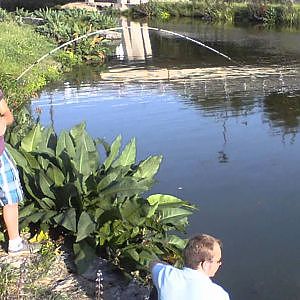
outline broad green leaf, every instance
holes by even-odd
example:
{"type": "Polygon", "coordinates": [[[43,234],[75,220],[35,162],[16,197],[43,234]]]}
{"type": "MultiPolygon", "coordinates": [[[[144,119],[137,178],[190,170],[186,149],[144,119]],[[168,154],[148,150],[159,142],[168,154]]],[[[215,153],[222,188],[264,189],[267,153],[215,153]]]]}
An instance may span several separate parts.
{"type": "Polygon", "coordinates": [[[42,171],[40,172],[39,173],[39,182],[40,188],[45,196],[52,199],[55,199],[55,197],[53,193],[50,189],[50,188],[54,183],[51,178],[50,178],[42,171]]]}
{"type": "Polygon", "coordinates": [[[23,155],[27,161],[29,166],[30,166],[30,168],[39,170],[40,168],[40,166],[36,158],[30,153],[23,151],[22,152],[23,155]]]}
{"type": "Polygon", "coordinates": [[[169,235],[166,239],[167,244],[175,246],[177,248],[182,250],[186,246],[187,240],[182,239],[179,237],[175,235],[169,235]]]}
{"type": "Polygon", "coordinates": [[[117,194],[121,194],[125,196],[130,197],[134,195],[139,194],[148,190],[149,188],[148,182],[144,181],[139,181],[139,182],[133,178],[129,177],[126,177],[111,185],[107,188],[101,191],[101,195],[104,196],[112,196],[117,194]]]}
{"type": "Polygon", "coordinates": [[[43,156],[38,156],[37,160],[38,160],[39,163],[43,170],[44,169],[46,171],[50,163],[50,162],[49,160],[42,157],[43,156]]]}
{"type": "Polygon", "coordinates": [[[114,204],[110,197],[106,198],[102,198],[98,197],[100,198],[96,198],[90,201],[90,204],[93,208],[93,206],[100,208],[104,210],[109,210],[113,208],[114,204]]]}
{"type": "Polygon", "coordinates": [[[65,177],[61,170],[53,164],[51,163],[46,173],[49,178],[54,182],[56,186],[63,186],[65,179],[65,177]]]}
{"type": "Polygon", "coordinates": [[[99,192],[104,189],[114,181],[116,180],[121,173],[122,167],[117,167],[119,168],[111,168],[107,174],[103,177],[97,186],[97,191],[99,192]]]}
{"type": "Polygon", "coordinates": [[[139,165],[136,171],[133,175],[133,177],[138,178],[150,178],[154,176],[157,172],[161,163],[162,159],[162,156],[153,156],[146,159],[146,160],[139,164],[139,165]]]}
{"type": "Polygon", "coordinates": [[[52,150],[54,150],[53,143],[53,141],[52,141],[55,135],[55,133],[52,127],[49,126],[42,131],[42,135],[43,145],[45,145],[45,147],[49,147],[52,150]]]}
{"type": "Polygon", "coordinates": [[[55,151],[56,141],[56,136],[52,127],[48,127],[44,129],[43,129],[41,133],[42,133],[42,142],[39,144],[38,149],[34,150],[38,153],[44,153],[49,155],[50,156],[54,156],[55,154],[54,149],[55,151]]]}
{"type": "Polygon", "coordinates": [[[88,153],[85,148],[81,145],[80,147],[76,149],[76,152],[73,163],[78,173],[82,174],[83,175],[88,175],[92,173],[92,171],[89,164],[89,157],[88,153]]]}
{"type": "Polygon", "coordinates": [[[48,198],[42,198],[40,201],[44,203],[44,204],[47,209],[51,209],[55,208],[55,203],[52,199],[48,198]]]}
{"type": "Polygon", "coordinates": [[[70,133],[72,137],[75,141],[83,134],[84,131],[85,133],[86,123],[84,122],[81,123],[75,126],[71,129],[70,133]]]}
{"type": "Polygon", "coordinates": [[[104,162],[103,164],[106,170],[110,167],[112,163],[118,154],[121,146],[121,142],[122,138],[120,134],[114,141],[111,146],[111,148],[108,156],[104,162]]]}
{"type": "Polygon", "coordinates": [[[139,261],[142,266],[146,266],[148,267],[150,262],[154,260],[158,260],[158,258],[154,252],[153,252],[149,249],[145,247],[144,248],[140,253],[139,256],[140,256],[140,260],[139,261]]]}
{"type": "Polygon", "coordinates": [[[94,143],[93,139],[84,131],[83,130],[82,134],[77,137],[75,141],[76,145],[76,147],[80,146],[84,147],[84,149],[88,152],[92,152],[97,151],[97,150],[94,143]]]}
{"type": "Polygon", "coordinates": [[[60,156],[61,153],[65,150],[69,155],[72,159],[75,155],[75,150],[73,142],[70,136],[66,131],[62,131],[58,139],[56,149],[56,156],[60,156]]]}
{"type": "Polygon", "coordinates": [[[6,148],[9,152],[13,158],[17,166],[21,167],[23,169],[27,172],[29,172],[28,164],[27,161],[20,151],[17,150],[12,147],[8,144],[5,145],[6,148]]]}
{"type": "Polygon", "coordinates": [[[88,152],[89,164],[91,172],[95,173],[98,170],[99,166],[100,157],[98,151],[99,150],[96,150],[92,152],[88,152]]]}
{"type": "Polygon", "coordinates": [[[35,204],[33,203],[30,204],[26,206],[24,206],[20,208],[19,217],[22,218],[26,217],[32,214],[38,210],[35,208],[35,204]]]}
{"type": "Polygon", "coordinates": [[[35,212],[29,216],[26,217],[27,221],[34,223],[37,223],[45,214],[45,212],[43,211],[37,211],[35,212]]]}
{"type": "Polygon", "coordinates": [[[138,261],[139,261],[139,256],[138,252],[134,249],[129,249],[125,251],[125,254],[129,255],[133,260],[138,261]]]}
{"type": "Polygon", "coordinates": [[[49,210],[48,211],[47,210],[41,219],[41,222],[46,223],[51,223],[50,220],[51,222],[51,218],[53,218],[56,214],[57,216],[57,211],[49,210]]]}
{"type": "Polygon", "coordinates": [[[149,196],[147,199],[150,205],[155,205],[157,202],[159,205],[163,205],[178,204],[180,207],[180,205],[189,206],[186,202],[176,197],[171,195],[159,194],[156,194],[149,196]]]}
{"type": "Polygon", "coordinates": [[[192,214],[193,213],[189,210],[181,208],[168,208],[166,207],[159,211],[160,221],[166,223],[175,221],[174,219],[178,220],[178,219],[186,217],[192,214]]]}
{"type": "Polygon", "coordinates": [[[54,218],[55,222],[60,225],[64,227],[68,230],[74,232],[76,232],[76,213],[75,208],[70,208],[65,211],[66,212],[61,213],[54,218]]]}
{"type": "Polygon", "coordinates": [[[25,183],[23,187],[30,196],[34,199],[39,200],[39,193],[33,192],[32,188],[33,189],[36,189],[35,185],[35,181],[33,177],[28,174],[24,174],[23,177],[24,183],[25,183]],[[30,186],[33,185],[33,188],[30,186]]]}
{"type": "Polygon", "coordinates": [[[133,227],[130,237],[133,238],[139,234],[140,230],[141,229],[137,226],[133,227]]]}
{"type": "Polygon", "coordinates": [[[158,201],[157,203],[156,203],[152,205],[151,204],[148,212],[148,213],[146,217],[149,218],[153,217],[159,205],[158,201]]]}
{"type": "Polygon", "coordinates": [[[99,240],[98,242],[100,246],[104,245],[105,242],[110,239],[111,233],[111,221],[107,221],[109,222],[104,223],[100,228],[97,234],[98,240],[99,240]]]}
{"type": "Polygon", "coordinates": [[[131,198],[133,199],[128,199],[120,206],[119,210],[121,215],[123,219],[134,225],[140,225],[145,221],[145,217],[147,214],[147,204],[141,199],[131,198]]]}
{"type": "Polygon", "coordinates": [[[131,165],[134,163],[135,163],[136,155],[136,141],[134,137],[125,147],[121,154],[117,160],[113,162],[112,167],[124,166],[131,165]]]}
{"type": "Polygon", "coordinates": [[[42,142],[42,129],[40,124],[38,123],[23,139],[21,143],[21,148],[28,152],[31,152],[37,149],[38,145],[42,142]]]}
{"type": "Polygon", "coordinates": [[[82,212],[79,219],[78,224],[78,228],[76,242],[78,242],[89,236],[89,235],[95,231],[95,224],[91,219],[88,213],[84,212],[82,212]]]}
{"type": "Polygon", "coordinates": [[[95,251],[95,247],[91,247],[86,241],[82,241],[74,244],[73,247],[75,257],[75,261],[77,268],[78,273],[81,274],[85,272],[96,257],[95,251]]]}
{"type": "Polygon", "coordinates": [[[51,150],[53,149],[47,147],[47,146],[43,144],[39,144],[39,147],[33,152],[41,154],[46,154],[51,157],[55,156],[55,154],[54,150],[51,150]]]}

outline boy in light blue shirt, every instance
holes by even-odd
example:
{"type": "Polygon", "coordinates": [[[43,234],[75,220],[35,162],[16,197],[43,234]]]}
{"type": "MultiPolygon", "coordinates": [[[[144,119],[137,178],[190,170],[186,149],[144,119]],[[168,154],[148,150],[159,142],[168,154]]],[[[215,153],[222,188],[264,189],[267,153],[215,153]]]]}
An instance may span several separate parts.
{"type": "Polygon", "coordinates": [[[183,252],[184,262],[185,267],[181,270],[170,265],[159,262],[153,262],[150,266],[152,274],[152,280],[158,292],[158,300],[164,300],[229,300],[229,295],[222,287],[212,282],[213,281],[209,278],[214,276],[222,262],[221,261],[221,241],[211,236],[205,234],[201,234],[189,240],[183,252]]]}

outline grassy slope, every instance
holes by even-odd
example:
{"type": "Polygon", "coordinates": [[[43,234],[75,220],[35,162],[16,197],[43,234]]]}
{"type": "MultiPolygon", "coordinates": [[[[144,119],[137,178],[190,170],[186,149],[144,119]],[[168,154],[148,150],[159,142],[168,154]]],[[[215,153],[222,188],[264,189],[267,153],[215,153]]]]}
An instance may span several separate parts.
{"type": "Polygon", "coordinates": [[[22,80],[24,85],[21,87],[16,85],[14,81],[21,73],[39,58],[54,48],[56,46],[46,38],[41,36],[35,32],[32,27],[26,26],[19,26],[15,23],[9,21],[0,23],[0,78],[1,82],[0,84],[7,93],[13,97],[17,98],[22,97],[18,90],[18,89],[23,90],[24,96],[28,96],[36,91],[43,86],[49,77],[58,75],[58,64],[50,57],[43,61],[32,69],[22,80]]]}

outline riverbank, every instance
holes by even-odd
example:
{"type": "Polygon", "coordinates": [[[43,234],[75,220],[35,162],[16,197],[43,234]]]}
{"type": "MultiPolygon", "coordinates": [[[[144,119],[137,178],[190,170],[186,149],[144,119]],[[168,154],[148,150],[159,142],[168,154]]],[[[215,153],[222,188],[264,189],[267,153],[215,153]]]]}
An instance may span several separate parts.
{"type": "Polygon", "coordinates": [[[12,108],[16,108],[32,97],[50,81],[57,80],[64,71],[70,70],[72,66],[87,61],[101,66],[104,64],[107,54],[110,50],[110,42],[106,35],[103,36],[96,34],[90,38],[86,38],[66,44],[75,37],[79,37],[84,36],[94,30],[104,28],[114,27],[116,23],[116,19],[110,15],[102,15],[92,11],[87,11],[82,9],[42,10],[30,12],[21,9],[9,14],[5,9],[0,9],[0,27],[1,33],[0,60],[1,64],[0,69],[0,73],[1,85],[9,101],[12,108]],[[62,44],[66,45],[60,50],[59,48],[62,44]],[[27,68],[30,72],[23,74],[27,68]],[[30,22],[30,26],[24,23],[30,22]],[[49,55],[52,50],[56,50],[54,52],[49,55]],[[44,58],[37,63],[42,57],[44,58]]]}

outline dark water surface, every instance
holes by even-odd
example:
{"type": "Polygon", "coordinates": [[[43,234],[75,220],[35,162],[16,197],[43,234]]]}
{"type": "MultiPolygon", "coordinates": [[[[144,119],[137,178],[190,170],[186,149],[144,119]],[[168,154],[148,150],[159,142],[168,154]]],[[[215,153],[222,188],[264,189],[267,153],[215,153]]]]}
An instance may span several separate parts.
{"type": "MultiPolygon", "coordinates": [[[[254,68],[259,67],[271,68],[288,66],[295,69],[295,75],[275,74],[268,76],[262,74],[240,78],[201,80],[191,78],[174,82],[170,81],[115,83],[104,81],[87,73],[76,74],[62,82],[47,88],[37,101],[32,101],[32,112],[38,107],[42,108],[41,120],[44,125],[53,124],[58,131],[69,128],[83,120],[87,121],[87,129],[95,137],[104,137],[110,142],[121,132],[125,145],[134,135],[137,139],[138,158],[142,159],[151,154],[163,154],[164,160],[158,175],[158,182],[152,192],[173,194],[198,205],[199,209],[191,219],[188,234],[207,232],[221,238],[224,243],[224,262],[216,280],[222,284],[234,300],[265,300],[300,299],[300,140],[299,136],[300,108],[300,37],[299,32],[279,31],[270,31],[259,28],[240,28],[208,25],[189,20],[178,20],[173,22],[150,25],[180,32],[195,38],[254,68]]],[[[222,58],[186,41],[157,33],[150,33],[153,57],[144,62],[148,66],[175,68],[207,68],[231,65],[222,58]]],[[[116,58],[110,64],[120,63],[116,58]]]]}

